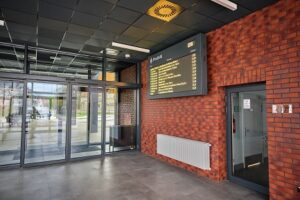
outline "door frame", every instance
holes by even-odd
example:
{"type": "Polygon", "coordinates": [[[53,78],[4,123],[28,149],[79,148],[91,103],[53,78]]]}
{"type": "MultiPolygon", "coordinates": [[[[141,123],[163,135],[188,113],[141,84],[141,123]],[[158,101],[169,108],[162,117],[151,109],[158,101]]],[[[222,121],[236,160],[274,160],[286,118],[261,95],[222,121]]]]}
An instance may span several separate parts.
{"type": "MultiPolygon", "coordinates": [[[[242,85],[231,87],[226,88],[226,94],[225,98],[226,102],[226,135],[227,157],[227,178],[231,181],[238,184],[258,192],[265,194],[269,194],[269,188],[260,185],[243,179],[232,175],[233,170],[232,167],[232,115],[231,94],[236,92],[240,92],[261,91],[265,91],[266,89],[265,83],[260,83],[258,84],[242,85]]],[[[269,172],[269,167],[268,169],[268,174],[269,172]]]]}

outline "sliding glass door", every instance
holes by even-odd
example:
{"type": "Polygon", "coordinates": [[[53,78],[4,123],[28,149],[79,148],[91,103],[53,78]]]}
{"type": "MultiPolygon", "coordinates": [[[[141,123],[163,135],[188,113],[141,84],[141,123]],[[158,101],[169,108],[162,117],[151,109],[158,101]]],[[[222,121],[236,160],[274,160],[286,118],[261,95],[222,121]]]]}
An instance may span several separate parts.
{"type": "Polygon", "coordinates": [[[30,163],[59,160],[65,159],[66,131],[67,102],[67,85],[51,83],[33,82],[27,82],[27,101],[25,135],[26,133],[25,148],[25,164],[30,163]]]}
{"type": "Polygon", "coordinates": [[[106,148],[106,152],[112,152],[135,148],[136,132],[136,120],[135,116],[136,112],[135,108],[136,102],[135,90],[126,89],[110,88],[103,89],[103,87],[96,85],[64,81],[57,82],[30,80],[19,81],[0,80],[0,167],[13,164],[19,164],[22,166],[26,166],[36,165],[44,162],[51,163],[73,159],[102,155],[106,148]]]}
{"type": "Polygon", "coordinates": [[[101,87],[92,86],[72,85],[72,107],[71,130],[71,158],[75,158],[79,157],[100,155],[102,146],[102,99],[103,91],[101,87]]]}
{"type": "Polygon", "coordinates": [[[16,164],[20,163],[21,144],[22,122],[23,95],[23,91],[24,83],[15,81],[0,81],[0,165],[16,164]]]}

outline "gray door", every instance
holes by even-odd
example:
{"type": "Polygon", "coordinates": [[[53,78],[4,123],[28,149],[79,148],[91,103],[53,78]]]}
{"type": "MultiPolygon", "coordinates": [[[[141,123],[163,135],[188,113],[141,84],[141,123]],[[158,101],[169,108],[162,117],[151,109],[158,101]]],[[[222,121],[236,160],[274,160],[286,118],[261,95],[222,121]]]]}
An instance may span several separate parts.
{"type": "Polygon", "coordinates": [[[268,165],[267,142],[266,115],[265,92],[263,85],[248,86],[231,88],[227,90],[227,135],[228,157],[228,176],[230,180],[237,182],[261,192],[267,193],[269,184],[268,177],[268,165]]]}

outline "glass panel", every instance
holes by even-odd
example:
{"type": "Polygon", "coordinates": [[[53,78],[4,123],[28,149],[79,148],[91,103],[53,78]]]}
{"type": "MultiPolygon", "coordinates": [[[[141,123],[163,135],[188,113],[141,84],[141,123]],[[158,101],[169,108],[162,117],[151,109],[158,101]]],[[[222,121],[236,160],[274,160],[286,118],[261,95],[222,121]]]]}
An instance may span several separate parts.
{"type": "Polygon", "coordinates": [[[268,186],[268,164],[267,141],[266,118],[265,95],[265,91],[254,91],[252,92],[240,92],[231,94],[232,114],[232,139],[233,175],[238,177],[258,184],[264,186],[268,186]]]}
{"type": "Polygon", "coordinates": [[[102,71],[102,60],[97,57],[92,57],[80,55],[70,55],[64,54],[58,51],[30,50],[29,52],[30,74],[51,76],[62,77],[76,78],[83,79],[88,79],[90,75],[91,78],[96,77],[98,73],[102,71]]]}
{"type": "Polygon", "coordinates": [[[136,90],[128,89],[119,89],[115,88],[113,89],[107,89],[106,102],[106,152],[112,152],[117,151],[134,149],[136,146],[136,90]]]}
{"type": "Polygon", "coordinates": [[[23,92],[23,83],[16,82],[10,81],[0,81],[0,140],[1,138],[0,145],[0,165],[15,164],[20,162],[20,155],[21,133],[22,122],[23,92]]]}
{"type": "MultiPolygon", "coordinates": [[[[116,74],[115,72],[111,72],[107,71],[106,74],[106,81],[116,81],[116,74]]],[[[92,77],[93,80],[102,80],[102,71],[99,72],[99,73],[92,77]]]]}
{"type": "Polygon", "coordinates": [[[102,89],[97,87],[87,86],[72,86],[72,115],[71,154],[71,158],[78,157],[97,155],[101,155],[102,131],[102,89]]]}
{"type": "Polygon", "coordinates": [[[12,72],[23,73],[24,71],[24,49],[22,49],[14,47],[10,47],[0,46],[0,71],[5,72],[12,72]]]}
{"type": "Polygon", "coordinates": [[[27,85],[27,98],[26,127],[26,140],[25,163],[30,163],[64,159],[65,156],[66,121],[67,107],[66,108],[67,98],[67,86],[65,85],[57,84],[29,82],[27,85]]]}

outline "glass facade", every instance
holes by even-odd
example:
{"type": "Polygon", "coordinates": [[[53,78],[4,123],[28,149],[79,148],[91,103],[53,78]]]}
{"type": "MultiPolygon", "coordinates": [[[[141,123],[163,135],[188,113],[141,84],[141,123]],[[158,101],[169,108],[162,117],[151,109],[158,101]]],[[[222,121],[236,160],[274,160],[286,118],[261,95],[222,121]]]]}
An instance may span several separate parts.
{"type": "Polygon", "coordinates": [[[100,156],[107,152],[136,149],[136,117],[137,109],[136,92],[139,85],[123,78],[126,74],[132,72],[130,80],[136,79],[136,70],[127,70],[123,65],[118,72],[116,63],[108,64],[105,82],[102,73],[103,58],[83,55],[43,49],[28,48],[17,46],[5,46],[0,48],[0,138],[0,167],[17,164],[22,165],[36,165],[44,162],[51,163],[94,156],[100,156]],[[123,82],[118,82],[122,77],[123,82]]]}

